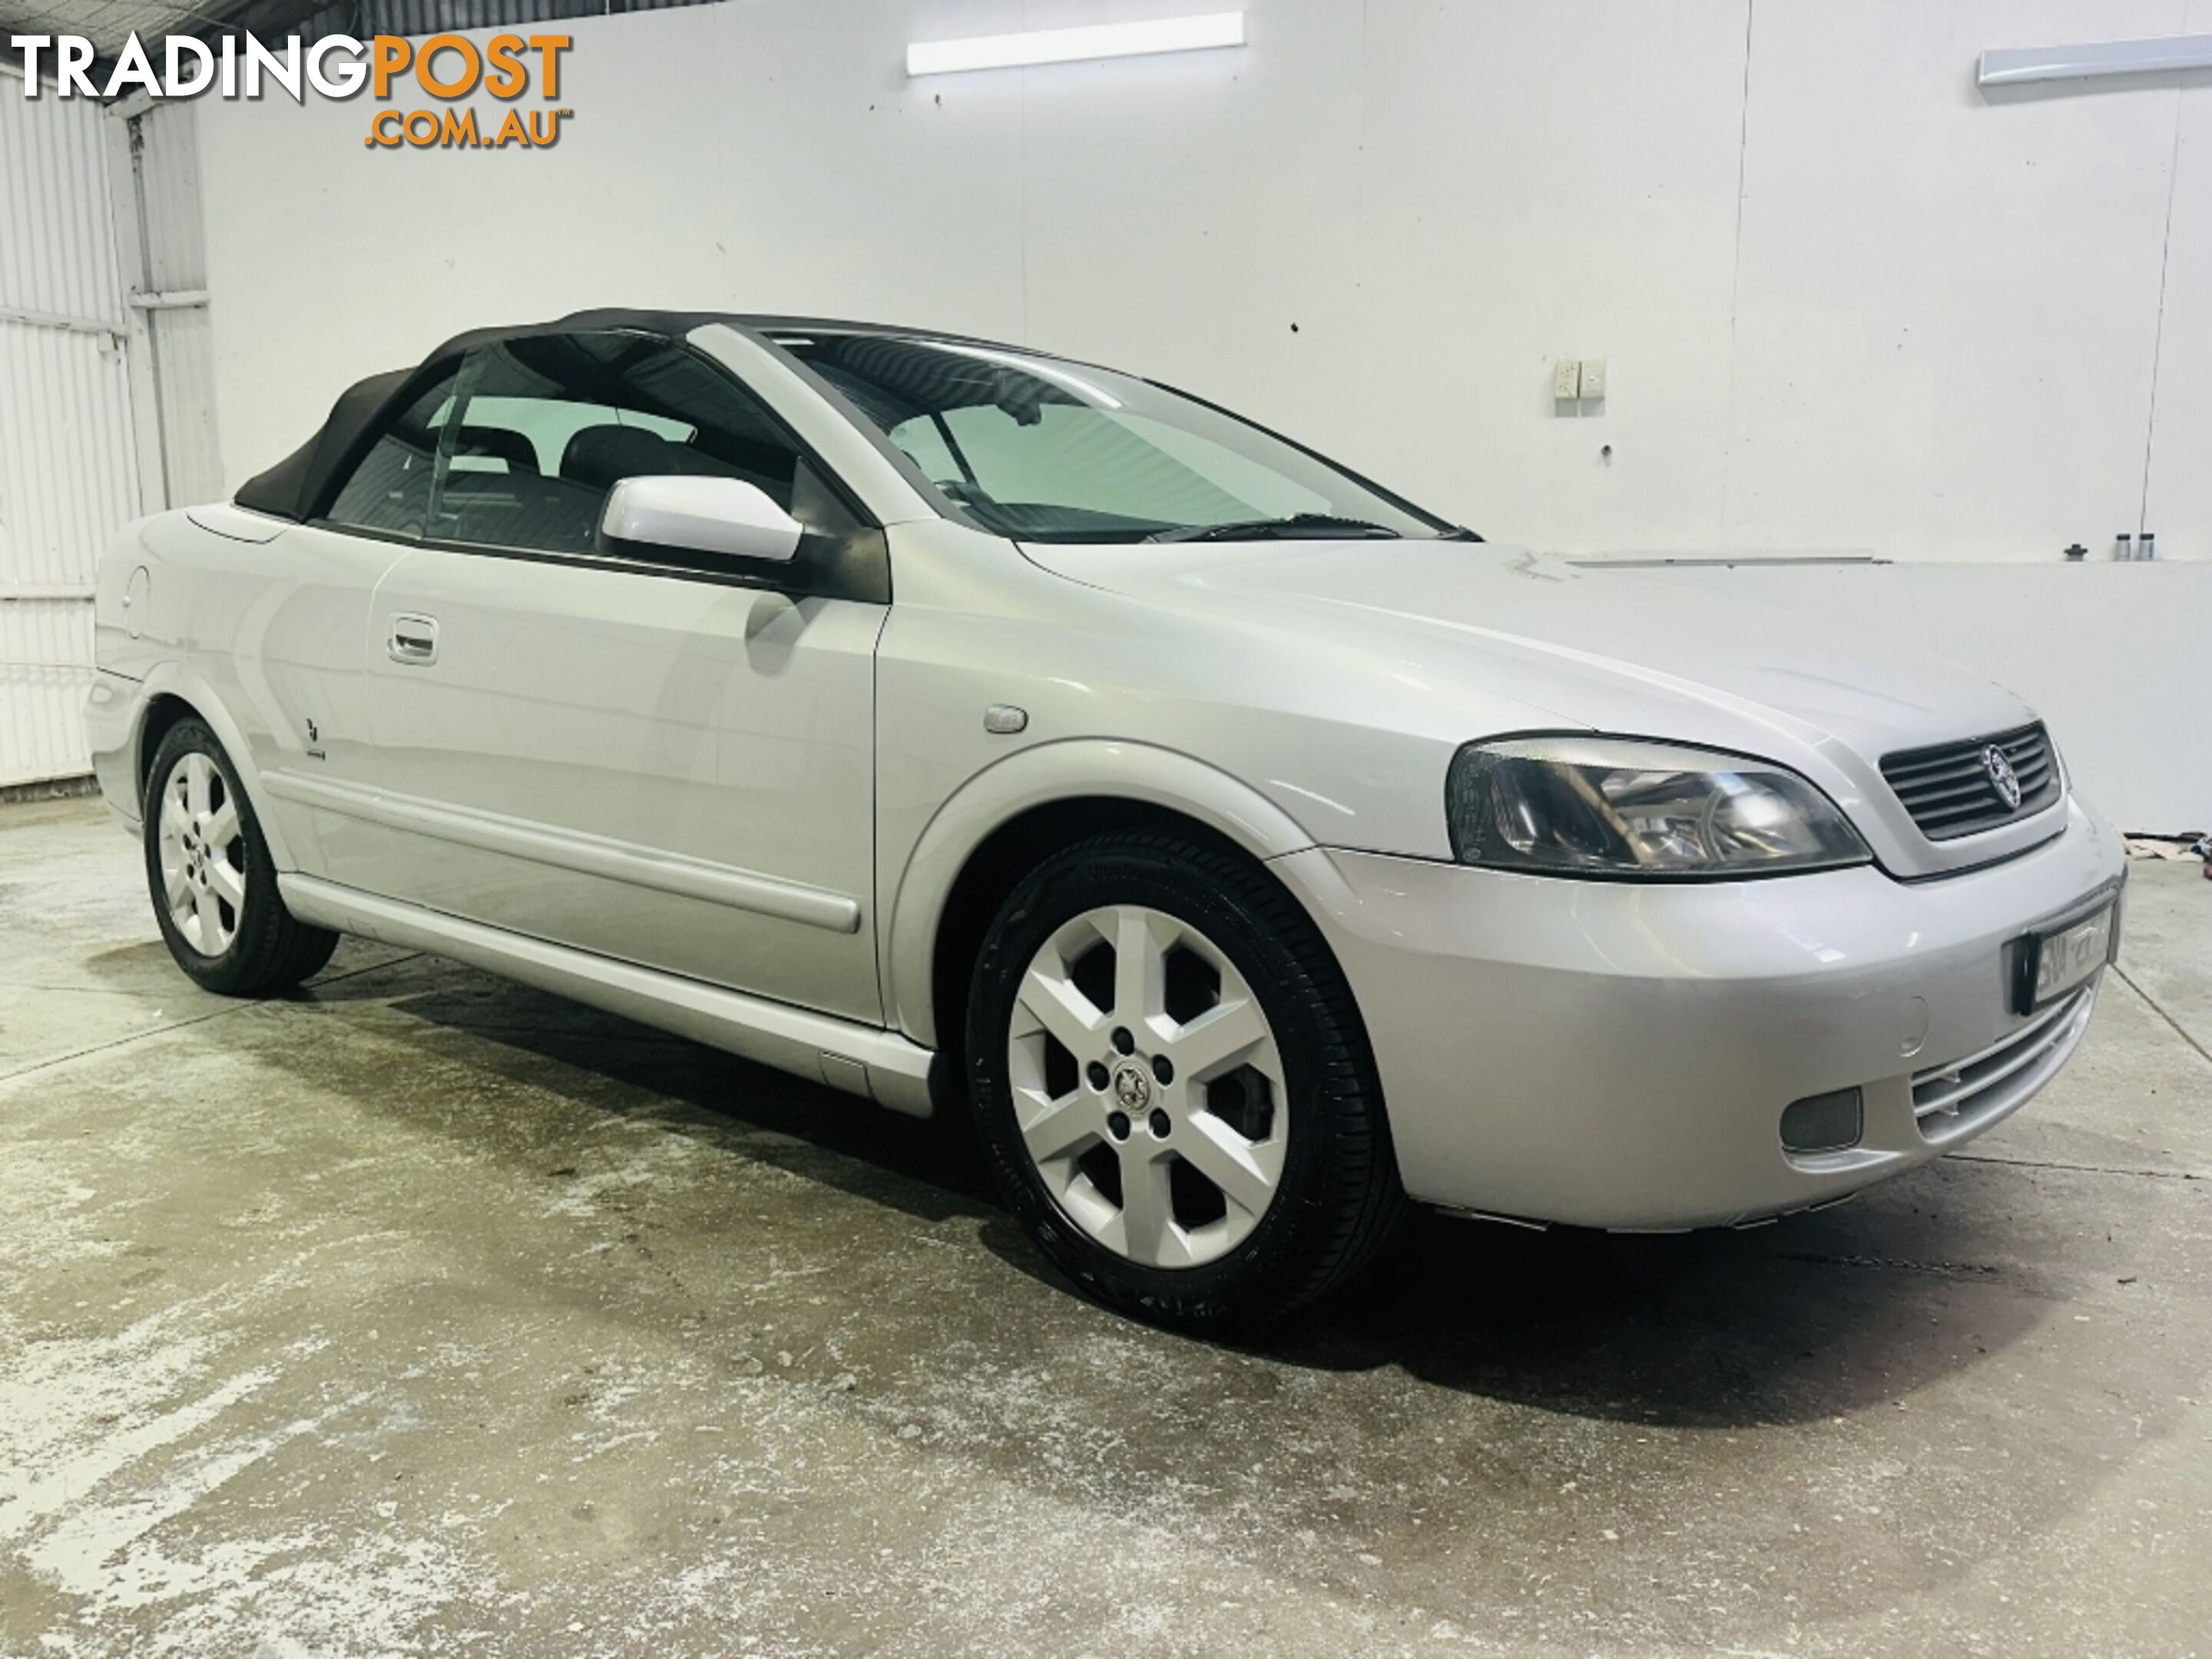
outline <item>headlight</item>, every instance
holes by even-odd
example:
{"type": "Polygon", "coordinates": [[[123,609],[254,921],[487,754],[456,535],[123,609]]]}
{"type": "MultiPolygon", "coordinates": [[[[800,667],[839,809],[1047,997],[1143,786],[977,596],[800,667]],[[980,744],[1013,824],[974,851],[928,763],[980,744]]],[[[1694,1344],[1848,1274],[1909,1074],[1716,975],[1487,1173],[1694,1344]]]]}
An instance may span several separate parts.
{"type": "Polygon", "coordinates": [[[1777,765],[1713,751],[1633,740],[1561,735],[1468,744],[1453,757],[1445,794],[1449,831],[1455,855],[1463,863],[1555,874],[1692,879],[1822,869],[1866,862],[1870,854],[1839,811],[1812,784],[1777,765]]]}

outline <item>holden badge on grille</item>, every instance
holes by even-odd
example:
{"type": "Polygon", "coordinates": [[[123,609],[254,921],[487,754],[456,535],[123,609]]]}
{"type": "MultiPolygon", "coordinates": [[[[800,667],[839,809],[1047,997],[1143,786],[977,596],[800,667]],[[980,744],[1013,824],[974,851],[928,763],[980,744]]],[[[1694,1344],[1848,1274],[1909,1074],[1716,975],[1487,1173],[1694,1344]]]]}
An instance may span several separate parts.
{"type": "Polygon", "coordinates": [[[2021,786],[2013,766],[2002,750],[1991,744],[1983,750],[1982,762],[1996,792],[2008,810],[2015,810],[2021,805],[2023,796],[2021,786]]]}

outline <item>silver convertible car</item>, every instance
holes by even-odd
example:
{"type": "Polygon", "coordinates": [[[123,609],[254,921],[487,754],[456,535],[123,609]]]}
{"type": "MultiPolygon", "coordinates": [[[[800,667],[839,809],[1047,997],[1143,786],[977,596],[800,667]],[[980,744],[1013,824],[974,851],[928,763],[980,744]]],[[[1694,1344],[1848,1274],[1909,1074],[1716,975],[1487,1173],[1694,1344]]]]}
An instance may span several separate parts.
{"type": "Polygon", "coordinates": [[[2033,711],[2001,688],[1935,660],[1816,650],[1790,619],[1490,544],[1291,441],[1163,384],[1021,349],[926,331],[798,319],[609,312],[471,334],[344,393],[312,441],[236,495],[133,525],[104,556],[89,726],[104,794],[142,842],[158,924],[183,971],[214,991],[267,995],[315,973],[343,933],[447,954],[914,1114],[971,1109],[1004,1197],[1052,1261],[1094,1296],[1143,1316],[1194,1327],[1276,1316],[1342,1281],[1371,1255],[1410,1200],[1497,1218],[1639,1231],[1740,1224],[1830,1202],[1985,1132],[2047,1083],[2077,1045],[2118,936],[2123,857],[2033,711]]]}

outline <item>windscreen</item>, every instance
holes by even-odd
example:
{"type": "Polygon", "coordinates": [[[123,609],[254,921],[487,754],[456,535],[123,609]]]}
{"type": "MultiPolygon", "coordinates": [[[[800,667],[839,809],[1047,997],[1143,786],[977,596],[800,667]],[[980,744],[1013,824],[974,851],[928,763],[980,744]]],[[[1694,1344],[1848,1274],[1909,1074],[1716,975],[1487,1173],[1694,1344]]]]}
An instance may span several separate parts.
{"type": "Polygon", "coordinates": [[[1399,538],[1462,533],[1287,441],[1194,398],[1115,371],[985,345],[921,337],[818,331],[776,335],[777,343],[812,368],[918,467],[945,501],[981,526],[1020,540],[1081,543],[1285,536],[1399,538]]]}

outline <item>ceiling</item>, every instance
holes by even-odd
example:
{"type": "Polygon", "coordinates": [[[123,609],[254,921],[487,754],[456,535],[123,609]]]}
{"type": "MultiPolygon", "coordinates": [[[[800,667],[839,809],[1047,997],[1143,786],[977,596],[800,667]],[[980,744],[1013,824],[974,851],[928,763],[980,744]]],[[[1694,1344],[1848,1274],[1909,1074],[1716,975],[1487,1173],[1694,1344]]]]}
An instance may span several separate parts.
{"type": "Polygon", "coordinates": [[[247,0],[198,0],[192,3],[175,3],[169,0],[0,0],[0,36],[16,33],[70,34],[90,38],[100,59],[112,58],[133,32],[139,33],[143,44],[157,55],[161,38],[170,33],[200,33],[243,7],[247,0]]]}
{"type": "MultiPolygon", "coordinates": [[[[223,33],[248,33],[277,46],[294,33],[310,41],[336,30],[362,38],[379,33],[419,35],[453,30],[681,7],[709,0],[0,0],[0,38],[16,33],[84,36],[94,45],[94,84],[103,83],[112,60],[136,32],[158,73],[163,36],[189,33],[212,41],[223,33]]],[[[20,65],[20,54],[10,52],[0,61],[20,65]]],[[[51,78],[52,58],[43,58],[44,72],[51,78]]]]}
{"type": "Polygon", "coordinates": [[[159,69],[161,38],[182,33],[212,40],[222,33],[245,32],[276,45],[295,32],[310,41],[336,30],[362,38],[379,33],[412,35],[592,15],[629,13],[708,3],[704,0],[0,0],[0,39],[14,33],[88,37],[100,65],[109,64],[135,31],[159,69]]]}

